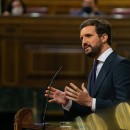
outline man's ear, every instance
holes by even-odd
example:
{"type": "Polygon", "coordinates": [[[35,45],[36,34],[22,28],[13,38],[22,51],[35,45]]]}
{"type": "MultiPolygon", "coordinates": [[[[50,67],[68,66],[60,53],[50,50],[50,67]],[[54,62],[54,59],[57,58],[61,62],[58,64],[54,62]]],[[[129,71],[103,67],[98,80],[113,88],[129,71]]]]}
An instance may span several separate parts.
{"type": "Polygon", "coordinates": [[[108,37],[108,35],[104,33],[101,37],[102,43],[107,43],[108,37]]]}

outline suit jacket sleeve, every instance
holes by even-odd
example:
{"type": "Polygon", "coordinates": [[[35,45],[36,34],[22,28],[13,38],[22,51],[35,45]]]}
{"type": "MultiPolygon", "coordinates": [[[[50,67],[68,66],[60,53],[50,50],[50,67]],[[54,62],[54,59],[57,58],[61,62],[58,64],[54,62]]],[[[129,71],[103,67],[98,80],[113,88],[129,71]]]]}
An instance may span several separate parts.
{"type": "MultiPolygon", "coordinates": [[[[125,102],[130,100],[130,61],[129,61],[125,59],[124,59],[119,62],[117,63],[119,64],[113,63],[113,66],[110,67],[114,68],[110,70],[112,70],[111,75],[111,80],[109,81],[113,82],[114,95],[112,96],[113,98],[106,99],[100,98],[96,98],[96,110],[97,110],[108,107],[112,106],[121,102],[125,102]]],[[[108,83],[109,85],[109,82],[108,83]]],[[[108,92],[109,94],[109,91],[108,92]]]]}
{"type": "Polygon", "coordinates": [[[70,120],[72,120],[76,118],[74,117],[80,116],[85,117],[89,114],[92,113],[91,108],[89,107],[83,106],[78,104],[74,102],[72,102],[72,105],[69,111],[64,110],[65,119],[70,120]]]}

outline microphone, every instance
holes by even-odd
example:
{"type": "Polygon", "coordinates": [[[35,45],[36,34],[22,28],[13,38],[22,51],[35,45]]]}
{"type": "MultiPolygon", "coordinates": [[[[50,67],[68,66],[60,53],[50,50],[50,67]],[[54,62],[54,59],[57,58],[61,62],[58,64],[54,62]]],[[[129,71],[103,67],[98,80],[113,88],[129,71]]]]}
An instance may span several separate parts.
{"type": "MultiPolygon", "coordinates": [[[[43,115],[41,121],[42,124],[43,122],[42,129],[43,130],[45,130],[45,125],[48,125],[48,123],[45,123],[45,120],[47,108],[48,104],[49,96],[45,98],[45,95],[44,98],[44,102],[43,106],[45,106],[43,111],[42,114],[43,115]]],[[[50,86],[50,88],[48,94],[50,94],[51,86],[54,80],[59,73],[62,69],[62,68],[61,66],[58,70],[53,76],[49,83],[49,85],[47,85],[46,89],[44,90],[46,90],[48,86],[50,86]]]]}

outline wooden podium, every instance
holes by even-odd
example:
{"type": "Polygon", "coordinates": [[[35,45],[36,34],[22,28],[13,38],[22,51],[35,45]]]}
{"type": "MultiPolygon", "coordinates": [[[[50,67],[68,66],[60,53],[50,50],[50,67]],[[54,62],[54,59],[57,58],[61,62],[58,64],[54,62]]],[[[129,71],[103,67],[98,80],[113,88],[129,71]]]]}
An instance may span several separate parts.
{"type": "Polygon", "coordinates": [[[22,108],[24,109],[20,109],[15,115],[14,120],[14,130],[21,130],[25,129],[34,130],[42,130],[42,127],[37,125],[35,125],[35,123],[33,119],[32,109],[28,108],[22,108]]]}
{"type": "MultiPolygon", "coordinates": [[[[24,109],[20,109],[15,115],[14,120],[14,130],[43,130],[42,127],[42,125],[35,123],[33,117],[32,109],[30,108],[22,108],[24,109]]],[[[47,130],[61,130],[65,129],[63,130],[69,130],[66,128],[60,127],[60,122],[56,123],[51,123],[47,126],[44,128],[47,130]]],[[[68,129],[70,130],[70,128],[68,129]]]]}

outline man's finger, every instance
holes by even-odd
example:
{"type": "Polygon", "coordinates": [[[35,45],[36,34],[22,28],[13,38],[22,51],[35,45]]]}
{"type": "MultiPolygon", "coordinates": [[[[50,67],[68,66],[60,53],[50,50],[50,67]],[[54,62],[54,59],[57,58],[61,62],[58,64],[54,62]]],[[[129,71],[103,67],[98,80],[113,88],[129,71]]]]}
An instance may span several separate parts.
{"type": "Polygon", "coordinates": [[[76,102],[76,99],[72,97],[68,96],[65,97],[68,99],[76,102]]]}
{"type": "Polygon", "coordinates": [[[77,93],[75,92],[76,93],[72,93],[68,91],[66,91],[66,95],[73,98],[77,98],[77,93]]]}
{"type": "Polygon", "coordinates": [[[45,94],[45,97],[53,98],[53,95],[51,94],[45,94]]]}
{"type": "Polygon", "coordinates": [[[58,90],[54,88],[49,86],[48,89],[50,91],[56,92],[54,91],[58,90]]]}
{"type": "Polygon", "coordinates": [[[82,83],[81,87],[84,92],[87,92],[87,90],[85,86],[85,83],[82,83]]]}
{"type": "Polygon", "coordinates": [[[77,86],[72,83],[70,83],[70,85],[76,92],[80,92],[81,91],[77,86]]]}
{"type": "Polygon", "coordinates": [[[48,101],[49,103],[56,102],[56,100],[55,99],[51,99],[48,101]]]}
{"type": "Polygon", "coordinates": [[[67,91],[71,93],[76,94],[77,92],[69,87],[67,86],[66,85],[65,91],[67,91]]]}

